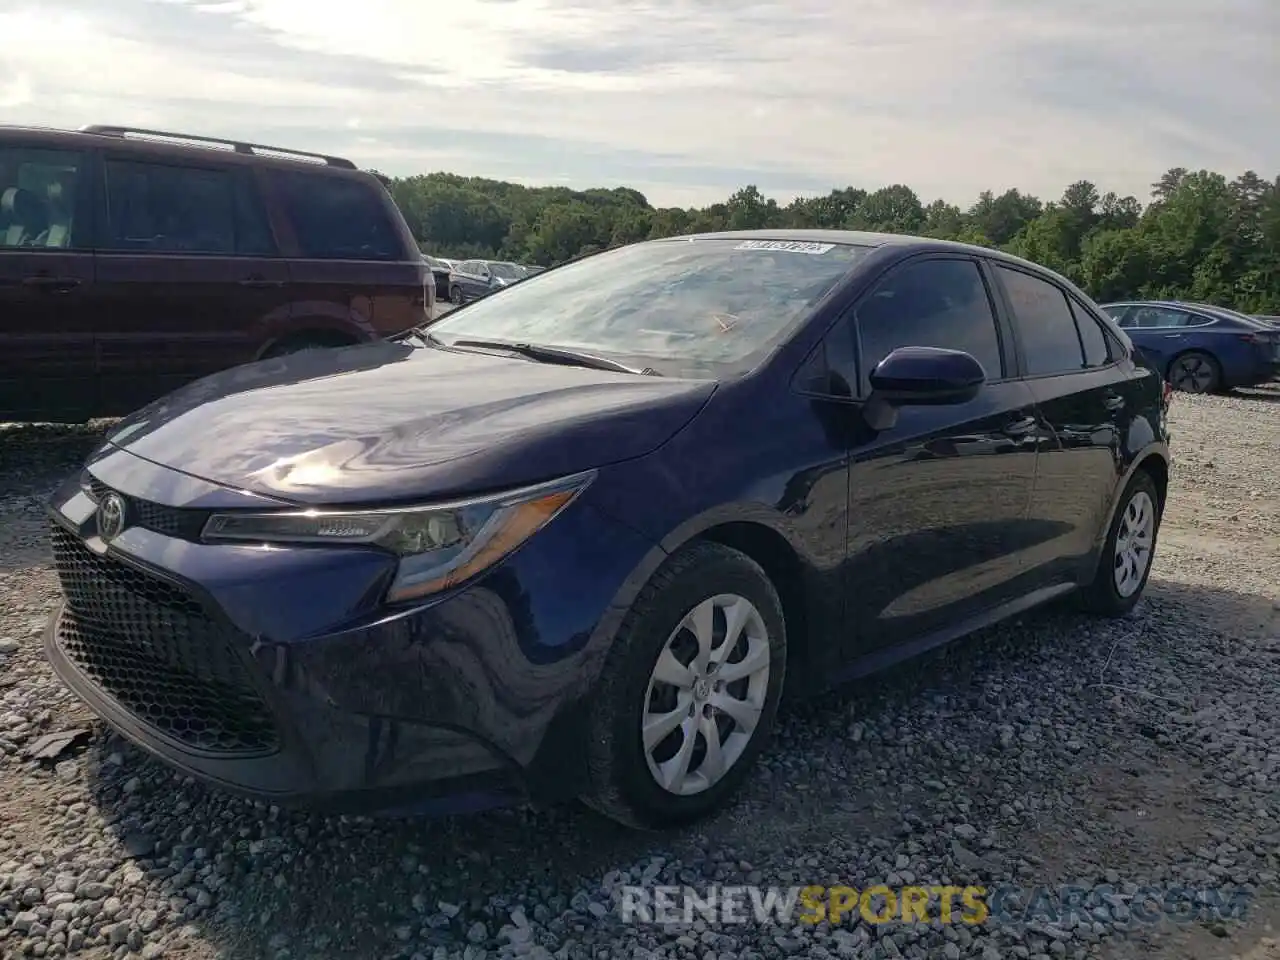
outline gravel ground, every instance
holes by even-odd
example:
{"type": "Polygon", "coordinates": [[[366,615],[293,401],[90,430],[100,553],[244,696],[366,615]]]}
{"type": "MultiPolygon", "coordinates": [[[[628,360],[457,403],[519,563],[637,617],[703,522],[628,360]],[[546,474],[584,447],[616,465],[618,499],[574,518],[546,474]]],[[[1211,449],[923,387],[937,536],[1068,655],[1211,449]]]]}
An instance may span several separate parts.
{"type": "Polygon", "coordinates": [[[43,541],[42,499],[96,442],[94,429],[0,428],[0,892],[0,956],[363,958],[674,958],[827,957],[1014,958],[1103,957],[1280,958],[1270,927],[1280,922],[1280,604],[1280,389],[1225,398],[1176,397],[1173,415],[1177,462],[1154,575],[1144,603],[1124,622],[1098,622],[1062,609],[1043,610],[832,696],[784,710],[776,740],[741,804],[696,830],[663,836],[630,834],[574,806],[429,822],[321,818],[236,801],[172,774],[107,733],[55,682],[39,651],[37,636],[57,592],[43,541]],[[815,927],[623,925],[615,901],[620,883],[868,884],[1108,885],[1088,912],[1056,922],[815,927]],[[1252,899],[1244,917],[1138,923],[1130,915],[1132,893],[1144,886],[1244,890],[1252,899]],[[38,735],[88,726],[88,740],[47,764],[25,758],[38,735]]]}

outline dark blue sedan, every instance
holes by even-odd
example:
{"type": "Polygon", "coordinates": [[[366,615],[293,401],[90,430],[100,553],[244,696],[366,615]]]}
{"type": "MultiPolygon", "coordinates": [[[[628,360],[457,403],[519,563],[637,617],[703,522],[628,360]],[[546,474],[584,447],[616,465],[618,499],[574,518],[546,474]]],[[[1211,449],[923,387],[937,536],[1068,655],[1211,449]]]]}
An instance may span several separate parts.
{"type": "Polygon", "coordinates": [[[179,770],[254,797],[340,810],[426,812],[580,797],[622,822],[651,828],[696,819],[728,801],[767,742],[781,695],[809,695],[1070,593],[1099,615],[1122,616],[1139,600],[1151,569],[1169,473],[1163,376],[1137,361],[1128,338],[1078,289],[1056,274],[992,250],[900,236],[808,231],[705,235],[639,243],[550,270],[397,340],[262,361],[201,380],[128,417],[51,500],[52,548],[64,598],[46,630],[46,651],[60,677],[113,727],[179,770]]]}
{"type": "Polygon", "coordinates": [[[1162,370],[1176,390],[1194,393],[1217,392],[1264,383],[1280,374],[1280,332],[1265,321],[1226,309],[1203,304],[1174,301],[1138,301],[1104,304],[1103,308],[1126,332],[1137,346],[1162,370]]]}

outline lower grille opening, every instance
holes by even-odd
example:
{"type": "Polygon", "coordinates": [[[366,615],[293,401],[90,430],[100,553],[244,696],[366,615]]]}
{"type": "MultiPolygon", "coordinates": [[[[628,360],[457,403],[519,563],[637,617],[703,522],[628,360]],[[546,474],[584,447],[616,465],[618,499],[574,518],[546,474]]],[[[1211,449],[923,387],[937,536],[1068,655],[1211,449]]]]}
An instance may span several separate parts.
{"type": "Polygon", "coordinates": [[[199,679],[144,652],[106,631],[76,622],[73,614],[64,613],[57,627],[57,640],[64,654],[101,689],[132,714],[157,731],[194,748],[207,751],[234,754],[258,754],[274,751],[276,744],[274,724],[257,696],[210,679],[199,679]]]}
{"type": "Polygon", "coordinates": [[[275,724],[235,647],[238,641],[247,646],[248,640],[210,617],[198,599],[179,586],[92,551],[79,538],[55,525],[52,534],[54,561],[66,603],[55,637],[63,653],[107,695],[156,731],[199,750],[242,755],[270,753],[277,748],[275,724]]]}

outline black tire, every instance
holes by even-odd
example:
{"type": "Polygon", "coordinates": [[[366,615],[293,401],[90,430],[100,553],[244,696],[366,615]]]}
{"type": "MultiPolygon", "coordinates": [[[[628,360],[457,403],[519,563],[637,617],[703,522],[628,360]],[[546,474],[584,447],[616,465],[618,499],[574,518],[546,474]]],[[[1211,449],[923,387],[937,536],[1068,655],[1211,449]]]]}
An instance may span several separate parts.
{"type": "Polygon", "coordinates": [[[461,306],[463,303],[463,294],[461,288],[455,285],[450,290],[449,300],[456,306],[461,306]]]}
{"type": "Polygon", "coordinates": [[[631,828],[653,829],[693,822],[720,808],[740,786],[766,744],[771,733],[784,680],[786,660],[785,620],[777,591],[759,565],[743,553],[713,542],[694,542],[669,557],[637,597],[616,636],[592,698],[588,736],[589,789],[581,799],[598,812],[631,828]],[[729,592],[746,599],[756,608],[767,632],[769,645],[769,672],[762,710],[744,750],[719,780],[699,793],[679,795],[661,787],[650,771],[641,735],[641,725],[651,674],[668,641],[686,615],[706,599],[729,592]]]}
{"type": "Polygon", "coordinates": [[[1206,394],[1220,391],[1222,384],[1221,366],[1213,356],[1202,351],[1192,350],[1176,356],[1170,363],[1166,377],[1176,390],[1182,392],[1206,394]]]}
{"type": "Polygon", "coordinates": [[[1164,506],[1154,481],[1149,473],[1140,469],[1135,473],[1126,487],[1117,506],[1098,564],[1093,582],[1082,589],[1080,596],[1081,607],[1088,612],[1107,617],[1123,617],[1131,611],[1144,593],[1152,568],[1164,506]],[[1117,562],[1117,545],[1126,512],[1139,494],[1144,494],[1155,507],[1151,535],[1151,552],[1137,588],[1129,595],[1122,595],[1115,582],[1115,573],[1117,562]]]}

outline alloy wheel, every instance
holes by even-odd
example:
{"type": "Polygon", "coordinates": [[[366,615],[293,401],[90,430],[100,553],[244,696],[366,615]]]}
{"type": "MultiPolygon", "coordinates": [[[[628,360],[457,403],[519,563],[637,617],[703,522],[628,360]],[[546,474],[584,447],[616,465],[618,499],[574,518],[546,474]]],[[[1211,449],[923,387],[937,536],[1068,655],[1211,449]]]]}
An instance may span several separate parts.
{"type": "Polygon", "coordinates": [[[1216,378],[1216,373],[1210,359],[1199,355],[1193,355],[1179,358],[1174,364],[1170,376],[1171,384],[1179,391],[1193,393],[1207,393],[1211,388],[1216,378]]]}
{"type": "Polygon", "coordinates": [[[646,693],[641,735],[650,773],[661,788],[676,795],[698,794],[714,786],[742,756],[753,736],[766,703],[771,663],[771,642],[762,615],[748,599],[735,594],[721,594],[706,599],[689,611],[666,641],[652,671],[646,693]]]}
{"type": "Polygon", "coordinates": [[[1138,490],[1129,501],[1125,508],[1115,542],[1113,573],[1115,588],[1120,597],[1129,598],[1140,588],[1151,560],[1155,526],[1155,505],[1146,491],[1138,490]]]}

